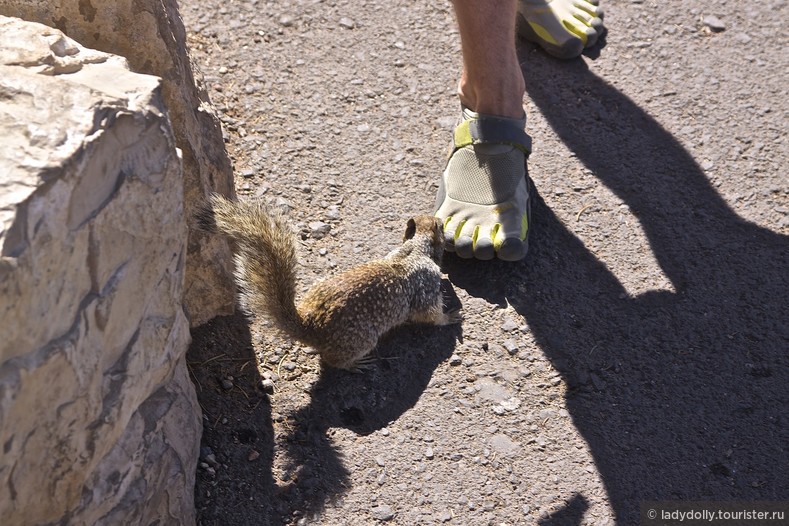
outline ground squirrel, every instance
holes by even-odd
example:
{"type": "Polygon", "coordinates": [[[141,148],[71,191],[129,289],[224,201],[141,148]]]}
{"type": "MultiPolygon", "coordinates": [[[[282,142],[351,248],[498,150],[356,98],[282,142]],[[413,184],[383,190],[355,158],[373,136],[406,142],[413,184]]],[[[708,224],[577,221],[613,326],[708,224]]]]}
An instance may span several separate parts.
{"type": "Polygon", "coordinates": [[[433,216],[423,215],[409,219],[402,245],[383,258],[363,264],[315,284],[297,305],[295,300],[297,259],[293,233],[282,215],[267,208],[261,203],[233,202],[214,194],[209,203],[199,211],[197,217],[200,228],[225,234],[235,242],[237,278],[241,287],[242,305],[253,313],[266,315],[280,331],[317,350],[328,365],[342,369],[357,370],[369,361],[368,355],[385,332],[408,321],[441,325],[461,322],[460,312],[444,313],[439,263],[443,254],[444,236],[441,222],[433,216]]]}

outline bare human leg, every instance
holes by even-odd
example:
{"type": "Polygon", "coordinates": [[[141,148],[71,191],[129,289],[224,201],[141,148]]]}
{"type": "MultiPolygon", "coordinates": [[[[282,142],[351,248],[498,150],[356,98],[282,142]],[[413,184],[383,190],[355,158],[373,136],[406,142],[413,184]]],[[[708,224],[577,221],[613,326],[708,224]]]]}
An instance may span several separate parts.
{"type": "Polygon", "coordinates": [[[530,223],[530,190],[532,186],[525,166],[532,142],[524,131],[526,118],[523,110],[524,78],[517,58],[515,33],[536,42],[549,53],[560,58],[573,58],[595,43],[602,32],[602,11],[595,0],[521,0],[485,1],[455,0],[454,5],[461,38],[463,67],[457,93],[463,108],[463,120],[454,131],[452,152],[442,175],[435,206],[435,215],[443,220],[446,248],[465,258],[519,260],[527,254],[530,223]]]}
{"type": "Polygon", "coordinates": [[[456,0],[454,5],[460,31],[463,60],[463,69],[457,91],[463,108],[463,121],[455,130],[452,153],[442,177],[438,193],[435,213],[444,223],[446,248],[464,258],[518,260],[525,256],[528,246],[527,238],[529,225],[529,183],[525,165],[531,142],[524,132],[525,118],[522,102],[525,86],[516,51],[515,31],[517,10],[516,0],[482,2],[456,0]]]}

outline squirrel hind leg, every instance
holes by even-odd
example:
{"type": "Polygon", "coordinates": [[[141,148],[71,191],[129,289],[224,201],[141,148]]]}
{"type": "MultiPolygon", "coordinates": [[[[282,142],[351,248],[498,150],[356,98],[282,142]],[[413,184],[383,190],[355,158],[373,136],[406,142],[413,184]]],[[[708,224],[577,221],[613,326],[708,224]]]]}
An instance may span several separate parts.
{"type": "Polygon", "coordinates": [[[369,354],[355,361],[347,370],[357,374],[361,374],[370,370],[374,368],[377,361],[377,358],[369,354]]]}
{"type": "Polygon", "coordinates": [[[412,312],[408,320],[417,323],[423,323],[437,325],[441,326],[446,325],[451,325],[460,323],[463,319],[462,313],[460,308],[444,313],[442,304],[438,304],[426,310],[412,312]]]}
{"type": "Polygon", "coordinates": [[[463,316],[462,312],[460,308],[456,308],[448,312],[442,313],[442,316],[440,320],[437,324],[440,325],[452,325],[461,323],[463,320],[463,316]]]}
{"type": "Polygon", "coordinates": [[[329,366],[334,368],[341,369],[356,373],[360,373],[372,368],[377,360],[371,355],[372,349],[370,349],[365,352],[321,352],[322,361],[329,366]]]}

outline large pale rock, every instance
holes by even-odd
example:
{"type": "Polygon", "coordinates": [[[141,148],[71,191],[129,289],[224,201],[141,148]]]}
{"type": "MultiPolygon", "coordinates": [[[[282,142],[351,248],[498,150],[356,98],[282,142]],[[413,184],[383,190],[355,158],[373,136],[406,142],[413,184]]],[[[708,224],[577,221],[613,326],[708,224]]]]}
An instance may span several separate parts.
{"type": "Polygon", "coordinates": [[[0,522],[4,525],[51,524],[87,525],[150,524],[194,524],[193,485],[201,431],[200,412],[184,360],[190,329],[182,305],[186,236],[181,165],[160,91],[159,78],[129,72],[122,58],[84,49],[55,29],[0,16],[0,260],[0,522]]]}
{"type": "MultiPolygon", "coordinates": [[[[13,0],[0,0],[0,14],[42,23],[56,28],[86,47],[122,56],[128,59],[132,71],[158,76],[164,80],[163,93],[175,134],[177,145],[183,152],[185,201],[187,214],[212,191],[229,196],[234,196],[232,168],[223,143],[220,125],[204,89],[197,85],[186,46],[185,30],[175,0],[13,0]]],[[[208,236],[198,231],[190,231],[186,265],[185,307],[192,326],[197,326],[218,315],[232,313],[235,298],[231,254],[226,242],[218,236],[208,236]]]]}

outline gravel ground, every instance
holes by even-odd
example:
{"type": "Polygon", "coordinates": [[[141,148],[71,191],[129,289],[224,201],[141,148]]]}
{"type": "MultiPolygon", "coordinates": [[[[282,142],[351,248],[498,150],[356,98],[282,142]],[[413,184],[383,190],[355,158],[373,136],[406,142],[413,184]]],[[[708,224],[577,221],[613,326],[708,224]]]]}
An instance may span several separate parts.
{"type": "MultiPolygon", "coordinates": [[[[519,47],[528,90],[525,104],[535,148],[528,167],[538,189],[530,254],[522,264],[445,259],[447,302],[464,307],[463,328],[408,327],[389,334],[376,351],[376,367],[362,375],[323,369],[306,348],[276,336],[262,320],[239,315],[215,320],[196,331],[188,358],[204,412],[204,433],[196,496],[200,525],[358,524],[563,525],[638,524],[639,502],[646,500],[789,500],[789,308],[789,219],[786,73],[789,69],[786,2],[672,1],[630,0],[604,3],[609,34],[581,59],[559,63],[525,42],[519,47]]],[[[181,5],[193,55],[222,119],[240,198],[263,198],[286,210],[300,234],[301,286],[389,251],[398,244],[408,216],[432,210],[437,180],[459,108],[454,92],[460,65],[459,41],[449,2],[280,1],[188,0],[181,5]]]]}

